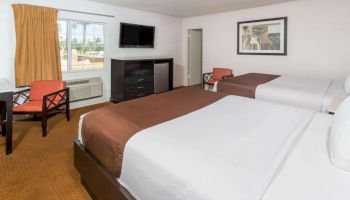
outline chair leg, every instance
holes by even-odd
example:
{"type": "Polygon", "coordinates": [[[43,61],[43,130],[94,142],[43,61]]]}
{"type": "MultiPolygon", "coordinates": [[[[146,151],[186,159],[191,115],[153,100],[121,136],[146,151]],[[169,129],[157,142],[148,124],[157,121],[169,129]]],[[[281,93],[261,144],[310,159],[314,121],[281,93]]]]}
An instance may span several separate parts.
{"type": "Polygon", "coordinates": [[[70,110],[68,109],[66,109],[66,117],[67,121],[70,121],[70,110]]]}
{"type": "Polygon", "coordinates": [[[46,137],[47,133],[47,115],[45,112],[42,116],[42,131],[43,137],[46,137]]]}
{"type": "Polygon", "coordinates": [[[67,102],[66,105],[66,117],[67,121],[70,121],[70,109],[69,102],[67,102]]]}

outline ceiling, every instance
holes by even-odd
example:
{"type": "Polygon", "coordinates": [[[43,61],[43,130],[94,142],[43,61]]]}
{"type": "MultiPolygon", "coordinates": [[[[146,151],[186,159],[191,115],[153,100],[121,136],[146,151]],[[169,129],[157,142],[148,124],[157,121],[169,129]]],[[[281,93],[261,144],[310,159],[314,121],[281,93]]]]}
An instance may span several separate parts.
{"type": "Polygon", "coordinates": [[[91,1],[107,3],[119,6],[131,8],[146,11],[174,16],[179,17],[189,17],[209,14],[228,11],[250,8],[268,5],[284,2],[293,1],[295,0],[91,0],[91,1]]]}

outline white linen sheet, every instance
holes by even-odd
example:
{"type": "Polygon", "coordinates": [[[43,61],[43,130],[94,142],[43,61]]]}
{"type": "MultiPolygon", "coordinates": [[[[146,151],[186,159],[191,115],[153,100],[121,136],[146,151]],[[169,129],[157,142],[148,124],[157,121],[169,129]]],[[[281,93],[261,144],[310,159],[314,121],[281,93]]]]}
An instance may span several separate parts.
{"type": "Polygon", "coordinates": [[[293,77],[282,76],[267,83],[259,85],[256,90],[256,99],[285,104],[312,110],[317,111],[322,111],[323,99],[332,82],[331,80],[326,80],[322,79],[293,77]]]}
{"type": "Polygon", "coordinates": [[[314,118],[305,132],[303,137],[279,174],[275,179],[264,196],[263,200],[350,200],[350,173],[338,169],[331,164],[329,157],[329,128],[330,128],[333,116],[324,114],[318,113],[314,118]]]}
{"type": "Polygon", "coordinates": [[[145,200],[173,200],[177,199],[188,200],[224,199],[255,200],[262,199],[263,195],[267,189],[275,173],[286,158],[290,150],[297,142],[299,137],[314,115],[312,111],[235,96],[228,96],[204,108],[184,116],[144,130],[133,136],[128,142],[125,148],[121,176],[118,180],[136,199],[145,200]]]}
{"type": "Polygon", "coordinates": [[[346,96],[347,98],[347,94],[345,92],[344,87],[344,83],[340,81],[332,81],[332,82],[323,99],[322,105],[322,109],[321,112],[323,112],[327,113],[330,106],[332,102],[333,98],[341,98],[345,99],[346,96]]]}
{"type": "Polygon", "coordinates": [[[79,121],[78,134],[78,138],[77,138],[80,143],[84,145],[83,143],[82,136],[82,130],[81,132],[83,120],[84,118],[88,113],[84,113],[86,114],[81,115],[79,121]]]}

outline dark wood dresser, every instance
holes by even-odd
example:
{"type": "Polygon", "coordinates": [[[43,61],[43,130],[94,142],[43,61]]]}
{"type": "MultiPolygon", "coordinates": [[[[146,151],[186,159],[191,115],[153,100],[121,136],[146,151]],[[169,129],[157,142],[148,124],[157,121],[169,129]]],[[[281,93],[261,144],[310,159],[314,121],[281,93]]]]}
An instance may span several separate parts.
{"type": "Polygon", "coordinates": [[[146,96],[164,91],[169,91],[173,89],[173,58],[122,58],[118,59],[111,59],[111,102],[119,102],[129,100],[146,96]],[[159,85],[163,85],[163,90],[159,90],[159,85]]]}

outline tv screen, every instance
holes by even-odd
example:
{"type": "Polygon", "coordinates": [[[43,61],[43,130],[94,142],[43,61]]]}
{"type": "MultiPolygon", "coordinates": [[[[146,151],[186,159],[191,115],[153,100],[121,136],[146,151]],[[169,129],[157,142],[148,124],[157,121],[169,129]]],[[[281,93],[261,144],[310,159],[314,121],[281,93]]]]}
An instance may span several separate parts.
{"type": "Polygon", "coordinates": [[[138,25],[134,24],[122,23],[120,25],[120,35],[119,46],[122,48],[154,48],[154,39],[155,27],[151,26],[138,25]]]}

